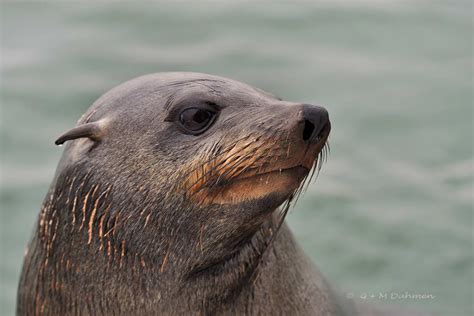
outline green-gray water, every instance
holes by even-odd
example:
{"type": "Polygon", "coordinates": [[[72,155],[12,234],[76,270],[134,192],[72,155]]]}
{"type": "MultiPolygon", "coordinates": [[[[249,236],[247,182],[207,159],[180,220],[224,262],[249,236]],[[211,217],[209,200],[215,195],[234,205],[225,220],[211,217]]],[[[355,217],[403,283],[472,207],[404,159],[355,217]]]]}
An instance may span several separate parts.
{"type": "Polygon", "coordinates": [[[372,302],[400,304],[437,312],[441,315],[472,315],[472,273],[473,133],[471,88],[472,84],[472,31],[471,1],[326,1],[316,3],[304,2],[236,2],[225,5],[218,2],[168,3],[137,2],[106,4],[70,2],[22,3],[4,2],[2,6],[2,73],[1,154],[2,158],[1,223],[1,315],[13,315],[17,283],[24,249],[62,150],[53,145],[54,138],[71,126],[97,97],[114,85],[142,74],[163,71],[198,71],[231,77],[270,91],[287,100],[324,104],[328,109],[332,120],[331,154],[319,177],[289,216],[288,220],[298,240],[328,278],[347,295],[364,296],[372,302]],[[427,299],[391,299],[391,293],[427,294],[427,299]],[[379,298],[380,293],[388,293],[388,299],[379,298]]]}

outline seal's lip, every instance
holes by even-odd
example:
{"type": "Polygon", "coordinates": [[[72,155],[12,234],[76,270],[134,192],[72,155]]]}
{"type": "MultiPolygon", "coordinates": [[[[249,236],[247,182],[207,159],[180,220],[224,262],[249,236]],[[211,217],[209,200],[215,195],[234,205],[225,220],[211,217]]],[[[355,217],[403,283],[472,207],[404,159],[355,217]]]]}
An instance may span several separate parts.
{"type": "Polygon", "coordinates": [[[252,170],[246,172],[232,180],[228,183],[232,183],[233,181],[237,181],[245,179],[258,178],[261,180],[265,177],[271,176],[280,175],[284,173],[293,173],[298,176],[303,176],[310,172],[311,168],[309,168],[302,164],[294,166],[283,168],[278,168],[266,170],[262,172],[255,172],[252,170]]]}
{"type": "Polygon", "coordinates": [[[295,166],[286,168],[267,170],[265,172],[244,174],[227,181],[211,189],[209,196],[212,203],[219,204],[233,204],[240,203],[244,201],[259,200],[275,194],[286,199],[301,183],[311,170],[301,164],[295,166]]]}

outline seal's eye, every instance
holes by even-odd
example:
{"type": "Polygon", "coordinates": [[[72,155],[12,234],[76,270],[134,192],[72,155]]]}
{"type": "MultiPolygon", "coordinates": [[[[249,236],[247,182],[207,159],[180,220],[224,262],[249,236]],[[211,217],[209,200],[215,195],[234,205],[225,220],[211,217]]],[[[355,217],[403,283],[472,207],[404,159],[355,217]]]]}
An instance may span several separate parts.
{"type": "Polygon", "coordinates": [[[179,117],[179,121],[182,126],[189,132],[195,135],[202,133],[210,127],[214,120],[216,113],[207,109],[195,108],[187,108],[180,113],[179,117]]]}

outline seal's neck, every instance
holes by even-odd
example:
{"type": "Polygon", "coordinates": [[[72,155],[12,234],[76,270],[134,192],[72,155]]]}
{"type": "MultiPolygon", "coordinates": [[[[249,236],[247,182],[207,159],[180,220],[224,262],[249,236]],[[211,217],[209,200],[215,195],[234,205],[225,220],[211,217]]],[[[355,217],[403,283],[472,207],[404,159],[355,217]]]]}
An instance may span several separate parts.
{"type": "Polygon", "coordinates": [[[276,220],[270,216],[255,233],[241,240],[236,249],[220,260],[199,266],[186,273],[187,288],[191,284],[195,291],[202,294],[201,299],[209,304],[218,297],[220,301],[218,306],[236,299],[242,289],[252,283],[258,276],[259,269],[260,265],[264,264],[266,256],[271,246],[272,238],[276,232],[277,226],[276,220]],[[213,283],[213,289],[208,285],[213,283]]]}
{"type": "MultiPolygon", "coordinates": [[[[151,308],[152,304],[163,303],[171,310],[179,311],[183,308],[178,302],[187,301],[187,310],[199,310],[212,311],[236,299],[244,288],[250,284],[258,274],[259,266],[265,262],[265,257],[278,224],[270,209],[263,212],[259,220],[260,224],[242,229],[245,233],[231,237],[222,235],[219,224],[208,228],[182,217],[158,217],[155,209],[138,209],[138,202],[133,209],[133,202],[128,204],[128,209],[121,208],[116,191],[105,185],[98,185],[84,177],[80,178],[60,178],[46,198],[41,212],[36,238],[30,254],[32,262],[39,265],[38,284],[54,289],[72,300],[84,288],[111,294],[91,295],[90,299],[99,305],[115,304],[124,308],[123,303],[132,301],[136,304],[143,304],[143,309],[151,308]],[[53,280],[51,284],[43,280],[53,280]]],[[[175,214],[186,214],[185,210],[175,210],[175,214]]],[[[198,213],[204,217],[209,219],[210,214],[198,213]]],[[[195,222],[200,223],[201,218],[196,218],[195,222]]]]}

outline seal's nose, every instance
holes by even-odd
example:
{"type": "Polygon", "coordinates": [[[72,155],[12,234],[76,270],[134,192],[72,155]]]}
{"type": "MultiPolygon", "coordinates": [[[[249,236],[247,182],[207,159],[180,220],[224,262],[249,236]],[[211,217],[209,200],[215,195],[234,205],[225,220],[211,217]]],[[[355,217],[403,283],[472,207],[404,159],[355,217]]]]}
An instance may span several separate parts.
{"type": "Polygon", "coordinates": [[[303,104],[302,119],[304,124],[303,135],[303,140],[306,141],[317,139],[323,132],[329,123],[329,116],[328,112],[324,107],[306,104],[303,104]]]}

